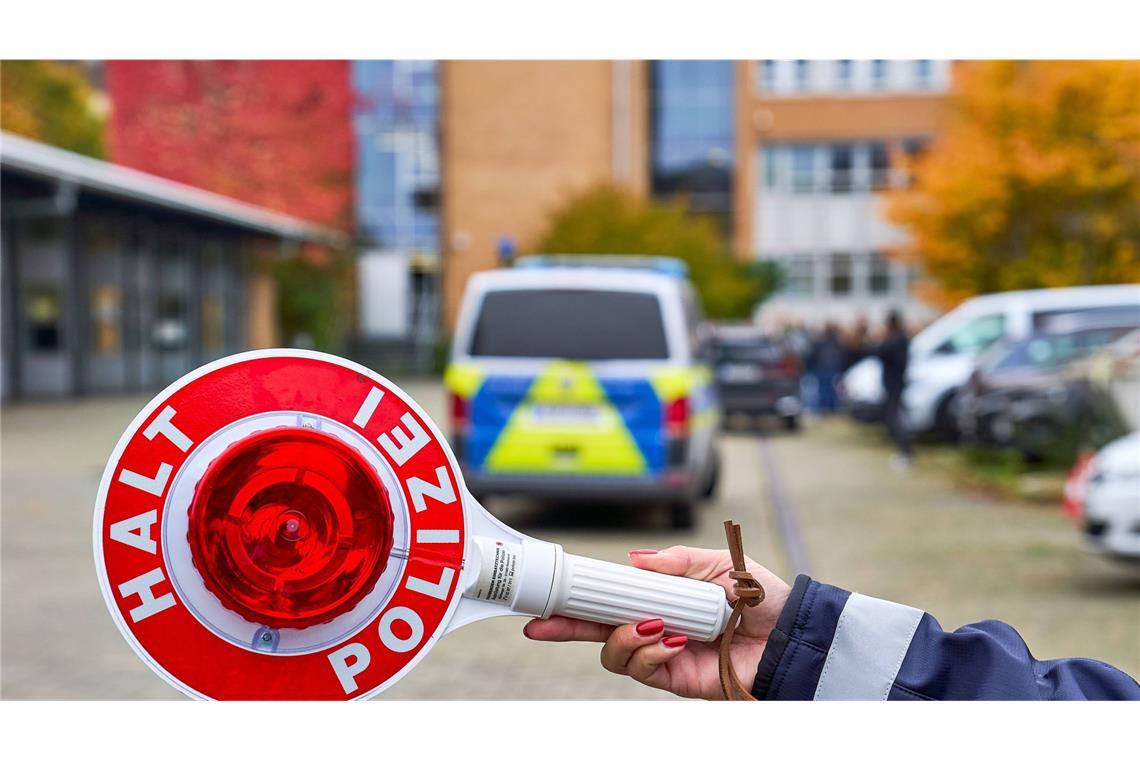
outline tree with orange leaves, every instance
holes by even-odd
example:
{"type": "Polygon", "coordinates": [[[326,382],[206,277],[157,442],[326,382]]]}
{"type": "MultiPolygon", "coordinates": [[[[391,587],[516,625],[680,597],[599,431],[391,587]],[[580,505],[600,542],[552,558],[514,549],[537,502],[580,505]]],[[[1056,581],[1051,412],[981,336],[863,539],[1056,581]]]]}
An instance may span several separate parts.
{"type": "Polygon", "coordinates": [[[910,232],[910,241],[896,251],[900,257],[920,264],[932,280],[925,296],[946,307],[978,293],[1015,289],[1140,281],[1140,61],[986,61],[958,65],[946,123],[931,147],[911,168],[914,180],[910,187],[891,191],[886,215],[910,232]]]}

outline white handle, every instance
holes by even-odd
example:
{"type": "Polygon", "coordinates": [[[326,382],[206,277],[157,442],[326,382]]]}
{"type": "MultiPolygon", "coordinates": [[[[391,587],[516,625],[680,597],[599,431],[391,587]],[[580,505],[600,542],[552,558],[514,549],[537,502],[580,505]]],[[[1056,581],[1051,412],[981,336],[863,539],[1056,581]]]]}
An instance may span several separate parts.
{"type": "Polygon", "coordinates": [[[556,573],[550,599],[543,618],[555,614],[614,625],[639,622],[656,618],[664,620],[665,634],[683,634],[694,640],[711,641],[721,635],[731,611],[723,588],[715,584],[682,577],[671,576],[563,552],[561,566],[556,573]]]}

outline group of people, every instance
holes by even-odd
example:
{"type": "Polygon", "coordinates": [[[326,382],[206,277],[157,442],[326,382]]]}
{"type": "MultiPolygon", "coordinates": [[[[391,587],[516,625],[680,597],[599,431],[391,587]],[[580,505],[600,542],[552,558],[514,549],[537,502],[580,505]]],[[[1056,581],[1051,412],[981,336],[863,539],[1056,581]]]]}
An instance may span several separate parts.
{"type": "Polygon", "coordinates": [[[804,367],[804,394],[808,407],[818,414],[826,415],[835,413],[840,408],[836,385],[842,374],[858,361],[869,356],[878,358],[882,365],[882,379],[884,394],[883,421],[897,449],[892,462],[899,470],[909,467],[913,454],[910,431],[907,425],[903,400],[909,351],[909,338],[900,312],[893,310],[888,314],[881,330],[874,336],[865,318],[858,320],[851,329],[844,330],[831,321],[814,335],[801,326],[787,329],[784,334],[789,346],[799,354],[804,367]]]}

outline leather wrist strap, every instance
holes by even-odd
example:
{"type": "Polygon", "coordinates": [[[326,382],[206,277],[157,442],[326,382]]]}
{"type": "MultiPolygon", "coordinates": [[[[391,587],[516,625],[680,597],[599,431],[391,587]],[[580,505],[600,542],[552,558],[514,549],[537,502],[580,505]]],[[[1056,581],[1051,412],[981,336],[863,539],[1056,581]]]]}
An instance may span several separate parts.
{"type": "Polygon", "coordinates": [[[732,605],[732,611],[721,639],[719,654],[719,676],[723,694],[727,700],[755,700],[749,689],[742,684],[733,667],[730,654],[732,639],[741,618],[744,608],[758,605],[765,599],[765,592],[762,586],[746,569],[740,526],[730,520],[724,523],[729,552],[731,556],[733,567],[729,577],[734,580],[733,593],[736,598],[732,605]]]}

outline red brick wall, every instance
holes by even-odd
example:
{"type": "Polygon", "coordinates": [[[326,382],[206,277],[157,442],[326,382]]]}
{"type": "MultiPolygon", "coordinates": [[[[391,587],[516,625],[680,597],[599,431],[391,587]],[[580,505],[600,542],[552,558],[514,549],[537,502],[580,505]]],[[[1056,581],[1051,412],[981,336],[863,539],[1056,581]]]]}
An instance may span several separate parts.
{"type": "Polygon", "coordinates": [[[324,224],[346,229],[352,224],[354,158],[349,65],[346,61],[108,61],[106,65],[107,89],[112,104],[108,140],[111,161],[324,224]]]}

